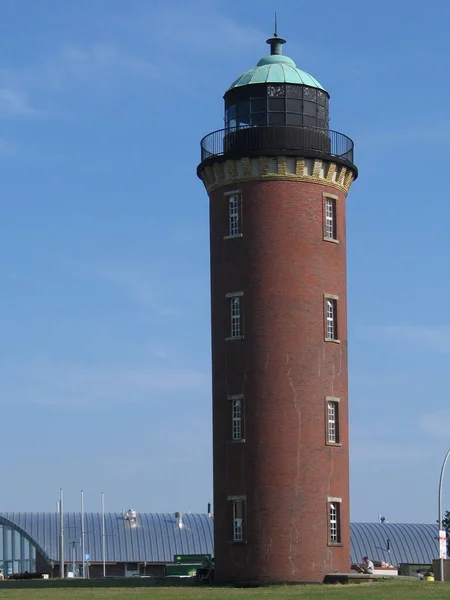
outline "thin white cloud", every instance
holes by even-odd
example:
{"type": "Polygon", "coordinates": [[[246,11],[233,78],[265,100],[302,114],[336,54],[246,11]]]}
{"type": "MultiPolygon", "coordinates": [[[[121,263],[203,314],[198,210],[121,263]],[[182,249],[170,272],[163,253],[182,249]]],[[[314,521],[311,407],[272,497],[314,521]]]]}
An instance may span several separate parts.
{"type": "Polygon", "coordinates": [[[403,325],[401,326],[393,325],[391,326],[372,326],[361,329],[360,332],[365,337],[396,343],[406,346],[412,351],[420,351],[435,352],[441,354],[450,354],[450,326],[443,325],[439,326],[403,325]]]}
{"type": "Polygon", "coordinates": [[[413,460],[421,460],[425,458],[427,454],[426,448],[416,444],[414,446],[405,444],[399,445],[386,442],[373,441],[367,439],[363,441],[351,441],[351,459],[355,466],[361,463],[367,466],[368,460],[368,456],[370,464],[379,463],[385,463],[386,461],[395,462],[403,462],[407,463],[413,460]]]}
{"type": "MultiPolygon", "coordinates": [[[[111,18],[107,19],[105,35],[114,39],[119,28],[121,33],[126,32],[138,39],[138,50],[125,51],[116,44],[93,41],[87,44],[67,43],[60,48],[50,57],[39,56],[33,64],[27,64],[13,70],[6,68],[0,69],[0,79],[4,88],[0,93],[0,115],[4,112],[17,116],[30,116],[38,113],[27,100],[28,96],[34,99],[39,94],[44,95],[40,103],[46,101],[45,94],[67,93],[74,87],[89,84],[89,93],[117,85],[129,85],[128,77],[144,78],[153,83],[169,79],[173,84],[183,86],[192,83],[201,72],[198,68],[198,59],[207,64],[221,60],[224,65],[224,48],[226,48],[226,61],[232,56],[257,47],[264,39],[264,33],[235,21],[210,2],[201,2],[194,11],[189,4],[173,9],[167,5],[161,8],[143,6],[142,10],[128,10],[115,21],[111,18]],[[180,50],[184,57],[180,61],[180,50]],[[149,38],[150,25],[152,30],[149,38]]],[[[52,111],[44,111],[48,117],[55,110],[53,105],[52,111]]]]}
{"type": "MultiPolygon", "coordinates": [[[[131,473],[136,472],[145,473],[163,465],[168,468],[177,465],[196,466],[201,461],[210,460],[212,452],[211,443],[210,412],[204,411],[201,416],[196,415],[195,421],[184,413],[180,413],[177,427],[153,427],[151,438],[140,438],[138,448],[135,452],[131,462],[126,450],[117,452],[120,448],[115,448],[116,452],[97,456],[94,460],[98,467],[131,473]],[[156,450],[162,448],[166,449],[162,454],[156,450]]],[[[166,424],[170,417],[166,414],[165,419],[166,424]]]]}
{"type": "Polygon", "coordinates": [[[180,48],[183,52],[183,69],[197,71],[199,56],[205,64],[218,58],[228,61],[230,57],[241,54],[246,47],[252,51],[268,37],[267,30],[263,32],[252,26],[231,17],[223,4],[212,0],[195,0],[195,7],[189,3],[179,3],[175,6],[168,3],[159,7],[144,3],[138,8],[120,16],[120,22],[117,18],[114,24],[132,35],[150,39],[152,51],[156,46],[163,50],[162,61],[166,55],[179,55],[180,48]],[[190,65],[188,60],[195,57],[196,62],[190,65]]]}
{"type": "Polygon", "coordinates": [[[398,128],[393,127],[385,131],[379,131],[367,133],[361,132],[358,137],[358,145],[366,147],[377,146],[381,144],[386,145],[387,142],[390,146],[403,145],[420,142],[426,144],[441,143],[450,140],[450,120],[430,123],[418,122],[412,127],[398,128]]]}
{"type": "Polygon", "coordinates": [[[421,418],[420,425],[421,429],[431,436],[438,438],[449,438],[450,426],[450,412],[446,411],[434,411],[436,412],[427,413],[421,418]]]}
{"type": "Polygon", "coordinates": [[[135,57],[122,52],[115,44],[94,44],[84,47],[71,44],[64,45],[51,59],[42,58],[34,63],[12,70],[4,69],[0,70],[0,77],[3,83],[13,90],[19,89],[33,91],[58,92],[67,90],[68,86],[77,84],[86,80],[99,86],[109,83],[120,82],[125,72],[148,76],[154,73],[155,66],[140,57],[135,57]]]}
{"type": "Polygon", "coordinates": [[[66,45],[51,59],[43,59],[14,70],[0,69],[0,80],[4,87],[0,88],[0,118],[26,118],[38,116],[53,117],[61,114],[54,106],[54,102],[49,103],[48,96],[70,92],[76,87],[89,85],[89,94],[118,85],[122,85],[126,76],[152,78],[158,70],[157,63],[153,64],[139,57],[135,57],[122,52],[114,44],[93,44],[87,48],[74,45],[66,45]],[[39,105],[53,105],[51,109],[38,110],[32,105],[37,103],[39,97],[39,105]]]}
{"type": "Polygon", "coordinates": [[[5,157],[14,156],[15,154],[15,148],[6,139],[2,138],[0,138],[0,155],[1,157],[5,157]]]}
{"type": "Polygon", "coordinates": [[[166,350],[162,348],[155,347],[150,349],[150,353],[158,358],[163,360],[166,359],[167,359],[168,355],[166,350]]]}
{"type": "Polygon", "coordinates": [[[32,107],[29,103],[24,93],[9,88],[0,88],[0,117],[32,117],[40,114],[40,111],[32,107]]]}
{"type": "Polygon", "coordinates": [[[227,57],[241,53],[244,48],[258,48],[258,43],[264,42],[264,34],[255,28],[242,25],[229,17],[211,9],[205,3],[205,11],[192,11],[188,4],[185,11],[167,8],[159,14],[156,20],[157,30],[157,36],[167,44],[178,47],[182,46],[187,55],[201,55],[206,62],[213,56],[219,53],[223,56],[224,43],[226,39],[227,57]]]}
{"type": "Polygon", "coordinates": [[[208,375],[198,371],[176,367],[156,368],[151,364],[134,368],[120,367],[103,367],[78,364],[66,364],[42,360],[23,366],[10,366],[1,378],[0,397],[5,401],[17,403],[34,403],[65,408],[87,408],[110,407],[152,402],[156,403],[161,402],[163,397],[169,394],[207,393],[210,387],[208,375]]]}
{"type": "Polygon", "coordinates": [[[164,295],[161,284],[158,281],[151,273],[146,273],[140,272],[136,267],[117,268],[100,267],[95,273],[99,278],[120,288],[136,303],[146,309],[156,313],[162,316],[178,316],[178,311],[163,300],[164,295]]]}
{"type": "Polygon", "coordinates": [[[96,44],[91,47],[86,49],[81,48],[74,45],[69,45],[64,48],[61,56],[58,62],[53,65],[54,73],[62,79],[69,77],[76,77],[80,79],[96,77],[102,74],[104,75],[109,74],[117,77],[119,73],[127,72],[133,74],[141,76],[150,76],[154,74],[156,70],[155,65],[140,58],[122,53],[114,44],[96,44]]]}

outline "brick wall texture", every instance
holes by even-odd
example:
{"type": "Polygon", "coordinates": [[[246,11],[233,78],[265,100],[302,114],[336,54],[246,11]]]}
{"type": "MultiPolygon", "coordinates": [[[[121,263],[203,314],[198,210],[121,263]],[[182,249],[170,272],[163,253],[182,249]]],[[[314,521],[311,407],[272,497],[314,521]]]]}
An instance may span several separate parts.
{"type": "Polygon", "coordinates": [[[301,582],[321,581],[326,573],[349,570],[350,564],[349,513],[348,421],[345,195],[332,187],[306,182],[264,180],[224,186],[210,193],[213,403],[214,491],[216,577],[220,581],[301,582]],[[242,238],[224,239],[228,232],[228,197],[223,193],[238,188],[242,193],[242,238]],[[229,304],[225,294],[243,291],[242,310],[244,340],[224,341],[230,330],[229,304]],[[340,344],[325,341],[324,293],[338,296],[338,323],[340,344]],[[231,405],[228,395],[244,394],[245,442],[231,442],[231,405]],[[326,397],[339,397],[340,446],[326,445],[326,397]],[[244,543],[232,543],[232,517],[229,496],[246,496],[244,543]],[[324,240],[324,192],[337,198],[337,244],[324,240]],[[329,545],[327,501],[329,497],[340,498],[341,545],[329,545]]]}

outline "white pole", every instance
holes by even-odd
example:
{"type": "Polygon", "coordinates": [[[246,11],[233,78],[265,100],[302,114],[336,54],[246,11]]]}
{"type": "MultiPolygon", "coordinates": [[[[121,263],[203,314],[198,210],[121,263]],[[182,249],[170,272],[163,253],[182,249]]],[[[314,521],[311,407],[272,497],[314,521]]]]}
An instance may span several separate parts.
{"type": "Polygon", "coordinates": [[[64,578],[65,574],[64,553],[64,525],[63,502],[63,490],[61,487],[60,492],[60,502],[59,506],[60,526],[60,578],[64,578]]]}
{"type": "Polygon", "coordinates": [[[85,525],[84,502],[84,493],[81,489],[81,531],[82,553],[82,577],[85,578],[86,576],[85,552],[85,525]]]}
{"type": "MultiPolygon", "coordinates": [[[[442,528],[443,515],[442,504],[442,490],[444,473],[446,464],[448,459],[450,455],[450,448],[446,455],[442,465],[439,483],[438,502],[438,524],[439,540],[440,538],[440,532],[442,528]]],[[[443,581],[445,580],[444,573],[444,562],[440,552],[440,580],[443,581]]]]}
{"type": "Polygon", "coordinates": [[[104,494],[102,491],[101,496],[102,518],[102,547],[103,569],[103,577],[106,577],[106,546],[105,523],[105,509],[104,494]]]}
{"type": "MultiPolygon", "coordinates": [[[[61,507],[60,505],[60,501],[59,499],[56,503],[58,524],[58,532],[59,530],[58,537],[58,563],[60,566],[61,562],[61,542],[60,538],[61,534],[60,528],[61,530],[61,524],[60,511],[61,507]]],[[[52,571],[53,569],[53,564],[52,566],[52,571]]],[[[54,573],[51,574],[54,575],[54,573]]]]}

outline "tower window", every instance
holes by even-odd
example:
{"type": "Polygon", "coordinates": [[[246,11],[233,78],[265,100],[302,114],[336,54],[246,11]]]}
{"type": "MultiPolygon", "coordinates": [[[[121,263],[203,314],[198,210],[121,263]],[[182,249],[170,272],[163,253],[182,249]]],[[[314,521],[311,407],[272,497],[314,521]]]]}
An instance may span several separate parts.
{"type": "Polygon", "coordinates": [[[231,307],[231,337],[235,338],[241,336],[241,316],[240,297],[235,297],[230,299],[231,307]]]}
{"type": "Polygon", "coordinates": [[[333,296],[325,296],[325,338],[329,341],[333,340],[338,341],[338,333],[337,310],[337,297],[333,296]]]}
{"type": "Polygon", "coordinates": [[[231,414],[232,418],[231,425],[231,439],[234,441],[243,441],[243,396],[241,395],[239,396],[231,396],[231,414]]]}
{"type": "Polygon", "coordinates": [[[332,240],[337,240],[336,215],[336,198],[326,197],[325,200],[325,238],[332,240]]]}
{"type": "Polygon", "coordinates": [[[229,303],[229,311],[230,319],[229,323],[230,329],[230,334],[227,339],[229,340],[242,338],[242,320],[241,316],[242,300],[243,292],[234,292],[236,293],[227,294],[227,298],[229,303]]]}
{"type": "Polygon", "coordinates": [[[341,535],[340,512],[340,501],[333,501],[328,502],[328,536],[330,544],[341,544],[341,535]]]}
{"type": "Polygon", "coordinates": [[[332,399],[327,399],[326,407],[327,415],[327,431],[326,438],[328,444],[339,444],[339,398],[334,398],[332,399]]]}
{"type": "Polygon", "coordinates": [[[240,214],[241,201],[240,196],[236,194],[229,197],[228,201],[229,203],[229,236],[236,236],[241,233],[240,214]]]}
{"type": "Polygon", "coordinates": [[[233,522],[232,537],[232,541],[236,542],[240,542],[244,541],[244,502],[243,498],[238,500],[232,500],[233,522]]]}

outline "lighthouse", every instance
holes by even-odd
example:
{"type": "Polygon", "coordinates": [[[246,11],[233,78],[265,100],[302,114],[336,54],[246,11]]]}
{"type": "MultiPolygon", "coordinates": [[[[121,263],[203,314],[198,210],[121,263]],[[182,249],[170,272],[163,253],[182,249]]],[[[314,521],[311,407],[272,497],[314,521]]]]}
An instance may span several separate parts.
{"type": "Polygon", "coordinates": [[[225,127],[206,136],[201,142],[201,160],[197,172],[209,195],[211,292],[213,416],[213,448],[216,579],[220,582],[321,582],[327,573],[350,569],[348,404],[346,264],[346,196],[357,174],[351,138],[329,128],[329,94],[321,84],[282,52],[285,41],[276,33],[267,41],[271,52],[233,82],[225,93],[225,127]]]}

